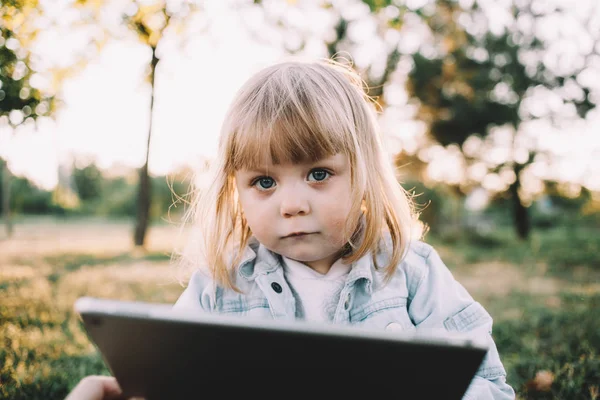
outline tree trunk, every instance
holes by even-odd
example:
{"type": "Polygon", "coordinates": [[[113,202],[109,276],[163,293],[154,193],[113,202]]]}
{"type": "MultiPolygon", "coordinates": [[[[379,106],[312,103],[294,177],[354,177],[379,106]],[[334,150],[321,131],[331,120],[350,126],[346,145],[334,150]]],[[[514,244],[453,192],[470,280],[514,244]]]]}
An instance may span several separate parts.
{"type": "Polygon", "coordinates": [[[1,173],[2,187],[2,210],[3,218],[5,225],[6,233],[8,238],[12,237],[13,231],[13,226],[11,216],[10,203],[11,191],[11,175],[10,171],[8,167],[8,162],[0,160],[0,164],[2,169],[1,173]]]}
{"type": "Polygon", "coordinates": [[[513,210],[514,222],[517,234],[520,239],[525,240],[529,237],[530,229],[530,223],[528,209],[523,205],[519,194],[519,190],[521,186],[520,177],[520,173],[524,166],[516,163],[513,168],[516,176],[515,182],[510,186],[510,190],[513,203],[513,210]]]}
{"type": "Polygon", "coordinates": [[[144,165],[139,169],[139,188],[137,206],[137,212],[134,239],[134,243],[136,247],[144,247],[146,234],[149,222],[149,216],[151,204],[151,182],[148,169],[149,161],[149,153],[151,140],[153,112],[156,67],[159,60],[156,56],[156,48],[152,46],[152,56],[150,76],[151,91],[150,106],[150,116],[146,152],[144,165]]]}

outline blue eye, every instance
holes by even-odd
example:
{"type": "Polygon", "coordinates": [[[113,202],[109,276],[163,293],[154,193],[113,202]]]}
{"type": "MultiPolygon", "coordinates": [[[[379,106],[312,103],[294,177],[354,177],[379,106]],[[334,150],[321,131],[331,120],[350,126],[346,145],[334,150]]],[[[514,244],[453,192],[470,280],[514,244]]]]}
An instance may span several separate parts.
{"type": "Polygon", "coordinates": [[[318,182],[327,179],[330,174],[326,171],[321,169],[312,170],[309,174],[308,180],[311,181],[316,181],[318,182]]]}
{"type": "Polygon", "coordinates": [[[275,182],[272,178],[268,177],[263,177],[256,179],[253,184],[253,185],[258,187],[260,189],[264,190],[269,189],[275,186],[275,182]]]}

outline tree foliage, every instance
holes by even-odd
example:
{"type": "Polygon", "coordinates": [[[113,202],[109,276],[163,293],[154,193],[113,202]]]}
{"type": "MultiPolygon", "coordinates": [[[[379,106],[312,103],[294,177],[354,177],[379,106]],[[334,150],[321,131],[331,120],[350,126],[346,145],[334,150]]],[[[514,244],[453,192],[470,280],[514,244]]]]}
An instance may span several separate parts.
{"type": "Polygon", "coordinates": [[[48,115],[51,110],[52,102],[52,97],[42,92],[35,82],[36,72],[32,67],[31,56],[27,46],[35,35],[35,31],[33,19],[37,16],[37,1],[27,1],[26,0],[3,2],[0,8],[0,116],[9,117],[7,121],[14,126],[20,125],[27,118],[34,120],[39,116],[48,115]]]}
{"type": "MultiPolygon", "coordinates": [[[[417,117],[426,122],[429,135],[442,146],[455,145],[462,146],[470,136],[486,137],[494,127],[509,126],[513,135],[511,148],[505,160],[488,165],[491,174],[508,167],[514,172],[512,181],[505,184],[513,199],[515,224],[520,237],[527,238],[529,231],[529,218],[522,195],[522,174],[541,150],[535,146],[517,145],[518,138],[524,135],[522,122],[545,118],[558,124],[572,118],[583,118],[596,106],[590,83],[578,79],[582,73],[590,68],[592,60],[598,56],[596,45],[600,39],[590,21],[582,21],[582,37],[590,42],[589,46],[581,46],[574,60],[568,60],[564,41],[561,46],[540,36],[541,26],[548,23],[548,17],[571,24],[567,10],[556,7],[542,7],[534,0],[514,3],[511,8],[505,10],[503,26],[493,28],[493,15],[476,1],[466,8],[461,7],[461,3],[450,0],[438,0],[430,11],[420,13],[431,33],[431,40],[412,55],[413,67],[410,72],[407,88],[411,97],[418,99],[420,105],[417,117]],[[545,113],[537,111],[547,99],[540,93],[554,95],[559,104],[545,113]]],[[[463,154],[468,165],[486,160],[486,154],[463,154]]],[[[570,41],[575,44],[574,38],[558,38],[570,41]]],[[[372,10],[377,10],[377,4],[371,3],[372,10]]]]}
{"type": "MultiPolygon", "coordinates": [[[[35,37],[37,30],[34,22],[39,15],[37,0],[14,0],[0,3],[0,126],[7,128],[12,132],[18,132],[19,128],[29,125],[35,125],[35,121],[39,118],[50,114],[55,104],[54,97],[42,91],[36,83],[36,73],[32,66],[32,61],[28,46],[35,37]]],[[[10,207],[11,177],[8,163],[9,157],[5,154],[6,160],[0,164],[0,180],[2,187],[1,207],[7,234],[11,236],[13,230],[10,207]]]]}

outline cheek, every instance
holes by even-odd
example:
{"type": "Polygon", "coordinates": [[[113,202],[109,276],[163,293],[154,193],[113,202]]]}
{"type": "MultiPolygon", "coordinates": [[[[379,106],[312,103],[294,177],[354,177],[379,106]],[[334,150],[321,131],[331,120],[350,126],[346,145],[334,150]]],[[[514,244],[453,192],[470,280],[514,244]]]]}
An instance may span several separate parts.
{"type": "Polygon", "coordinates": [[[253,232],[257,232],[262,230],[262,226],[261,221],[264,220],[258,213],[251,211],[249,211],[245,213],[245,217],[248,224],[253,232]]]}
{"type": "Polygon", "coordinates": [[[266,211],[264,206],[264,202],[262,203],[254,199],[250,196],[246,196],[240,195],[240,203],[246,220],[250,228],[254,234],[259,234],[264,231],[266,226],[265,221],[269,220],[265,214],[266,211]]]}
{"type": "Polygon", "coordinates": [[[344,196],[340,200],[327,203],[323,209],[322,212],[323,217],[327,220],[328,224],[336,229],[338,229],[341,234],[344,227],[349,217],[351,206],[348,196],[344,196]]]}

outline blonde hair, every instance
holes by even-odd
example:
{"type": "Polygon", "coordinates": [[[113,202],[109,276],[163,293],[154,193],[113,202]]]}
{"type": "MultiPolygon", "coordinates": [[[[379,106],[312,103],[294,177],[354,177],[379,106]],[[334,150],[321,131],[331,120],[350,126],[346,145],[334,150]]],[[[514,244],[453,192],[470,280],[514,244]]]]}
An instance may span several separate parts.
{"type": "Polygon", "coordinates": [[[222,126],[217,159],[213,165],[211,184],[192,201],[185,219],[191,221],[199,230],[199,237],[194,234],[181,259],[197,268],[199,264],[208,267],[217,284],[237,290],[232,278],[232,272],[242,260],[243,252],[252,235],[237,198],[234,174],[239,169],[260,167],[267,160],[277,163],[314,162],[340,152],[349,158],[351,167],[352,206],[349,217],[365,214],[361,224],[357,224],[358,218],[348,218],[345,232],[354,232],[348,239],[349,252],[343,256],[347,263],[354,262],[372,250],[374,259],[385,235],[389,234],[391,245],[389,261],[385,267],[386,277],[390,278],[403,258],[408,247],[414,220],[413,206],[409,197],[397,180],[394,169],[383,148],[377,126],[375,105],[362,88],[364,83],[351,68],[332,60],[307,62],[295,60],[276,64],[263,69],[250,78],[237,93],[227,113],[222,126]]]}

